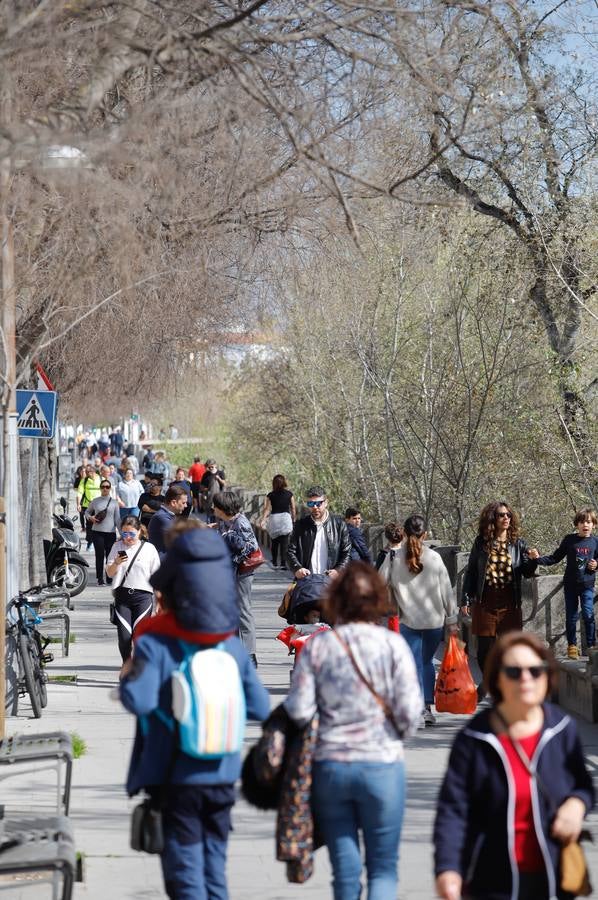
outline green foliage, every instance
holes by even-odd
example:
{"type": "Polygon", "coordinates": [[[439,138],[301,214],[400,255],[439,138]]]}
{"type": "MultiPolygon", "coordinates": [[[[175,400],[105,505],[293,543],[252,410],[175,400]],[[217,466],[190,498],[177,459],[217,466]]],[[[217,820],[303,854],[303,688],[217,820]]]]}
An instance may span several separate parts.
{"type": "Polygon", "coordinates": [[[87,745],[85,741],[79,734],[75,732],[71,732],[71,737],[73,753],[73,759],[79,759],[87,753],[87,745]]]}

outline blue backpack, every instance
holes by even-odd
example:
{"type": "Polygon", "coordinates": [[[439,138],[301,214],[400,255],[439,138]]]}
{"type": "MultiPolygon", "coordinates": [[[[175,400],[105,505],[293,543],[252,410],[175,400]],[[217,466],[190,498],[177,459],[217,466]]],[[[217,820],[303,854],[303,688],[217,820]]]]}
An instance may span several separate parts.
{"type": "Polygon", "coordinates": [[[171,676],[172,694],[172,715],[178,725],[179,743],[183,753],[198,759],[212,759],[239,752],[242,746],[246,720],[246,707],[244,689],[236,660],[225,648],[222,642],[210,648],[197,650],[197,645],[181,642],[184,652],[183,660],[171,676]]]}

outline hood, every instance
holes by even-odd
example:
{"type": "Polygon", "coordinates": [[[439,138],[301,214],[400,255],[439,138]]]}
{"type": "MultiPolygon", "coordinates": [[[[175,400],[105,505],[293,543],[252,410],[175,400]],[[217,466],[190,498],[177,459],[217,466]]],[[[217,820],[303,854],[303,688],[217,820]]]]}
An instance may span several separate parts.
{"type": "Polygon", "coordinates": [[[219,534],[211,529],[193,529],[179,536],[163,558],[160,569],[151,576],[150,582],[154,588],[164,593],[177,621],[184,629],[200,631],[207,634],[219,634],[238,631],[239,621],[238,595],[236,577],[227,545],[219,534]]]}

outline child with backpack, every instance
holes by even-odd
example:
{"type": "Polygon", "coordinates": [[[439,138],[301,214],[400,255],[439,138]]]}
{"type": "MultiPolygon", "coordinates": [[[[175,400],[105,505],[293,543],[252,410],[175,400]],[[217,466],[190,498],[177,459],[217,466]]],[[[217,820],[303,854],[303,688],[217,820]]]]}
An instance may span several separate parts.
{"type": "Polygon", "coordinates": [[[239,618],[236,579],[229,551],[221,536],[210,529],[190,529],[176,538],[151,582],[159,596],[162,613],[146,621],[135,632],[133,657],[124,672],[119,695],[124,706],[137,717],[137,728],[127,781],[127,792],[131,796],[145,789],[154,815],[161,817],[161,836],[153,852],[160,852],[166,893],[171,900],[227,899],[226,858],[232,806],[235,800],[234,784],[240,774],[245,715],[261,722],[270,712],[269,696],[238,637],[239,618]]]}
{"type": "Polygon", "coordinates": [[[537,560],[538,565],[551,566],[566,558],[566,566],[564,576],[564,591],[566,611],[566,632],[568,648],[567,655],[569,659],[579,659],[576,631],[580,604],[585,627],[588,648],[595,647],[595,621],[593,608],[596,573],[598,562],[598,538],[591,533],[598,523],[596,511],[589,507],[585,507],[576,512],[573,522],[576,532],[565,535],[560,545],[552,554],[541,556],[536,549],[529,550],[529,558],[537,560]]]}

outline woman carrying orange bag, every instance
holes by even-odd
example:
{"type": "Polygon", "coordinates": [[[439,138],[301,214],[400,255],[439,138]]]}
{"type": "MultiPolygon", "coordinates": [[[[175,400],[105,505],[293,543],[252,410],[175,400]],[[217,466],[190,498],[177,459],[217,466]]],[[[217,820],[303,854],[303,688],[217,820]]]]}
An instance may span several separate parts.
{"type": "Polygon", "coordinates": [[[436,720],[431,708],[434,701],[435,671],[433,663],[434,655],[443,636],[445,625],[451,634],[457,631],[457,606],[449,575],[439,554],[423,545],[427,535],[425,521],[421,515],[412,515],[404,523],[404,542],[391,559],[389,554],[380,569],[380,574],[391,585],[399,605],[400,632],[409,646],[414,657],[425,704],[419,727],[434,725],[436,720]]]}

